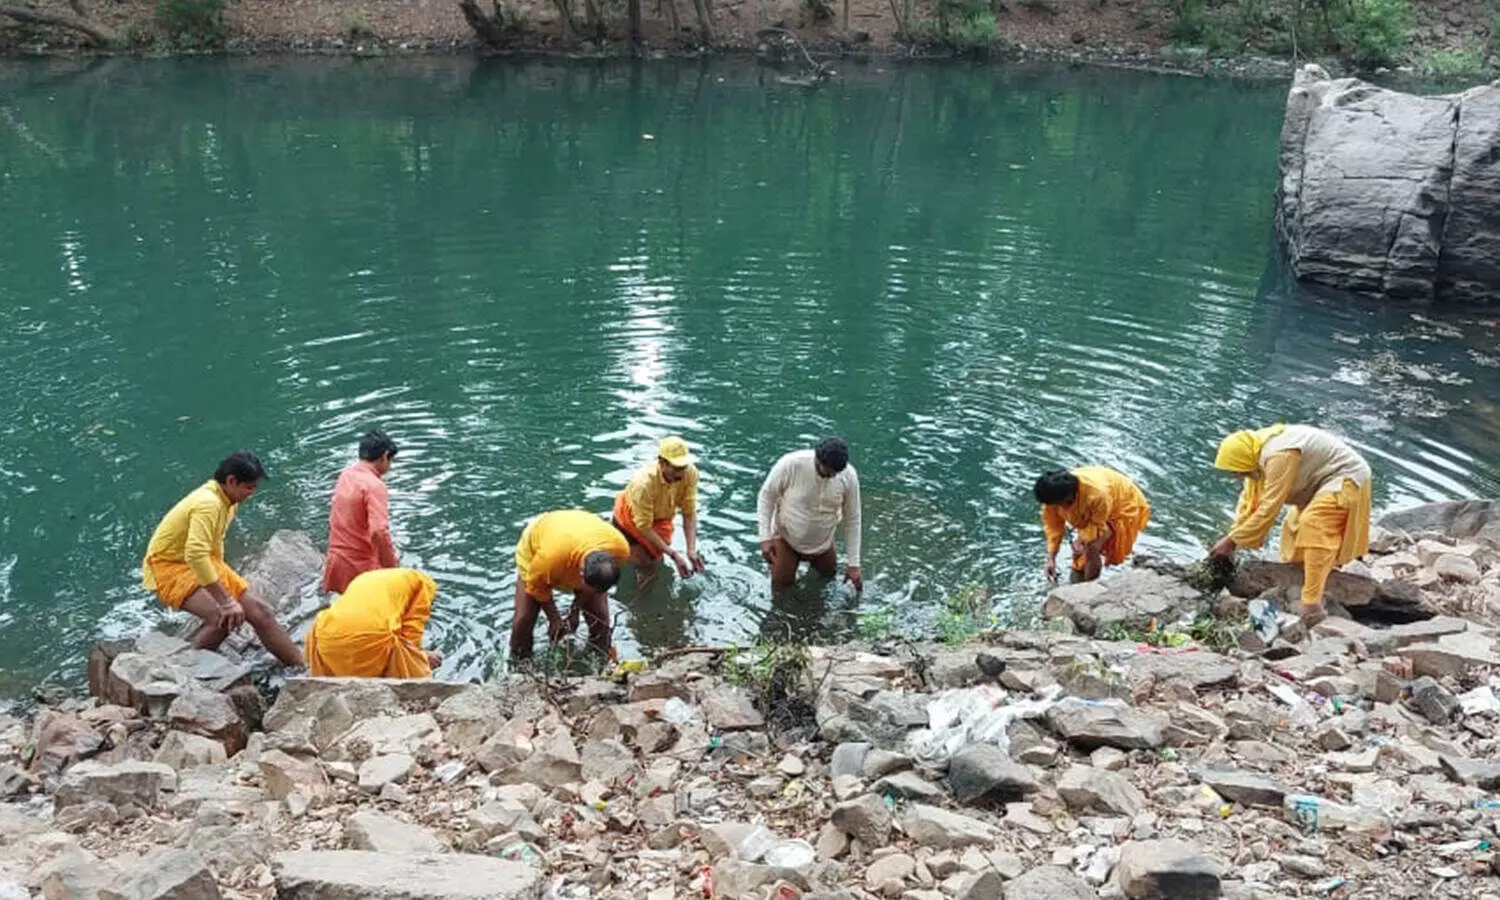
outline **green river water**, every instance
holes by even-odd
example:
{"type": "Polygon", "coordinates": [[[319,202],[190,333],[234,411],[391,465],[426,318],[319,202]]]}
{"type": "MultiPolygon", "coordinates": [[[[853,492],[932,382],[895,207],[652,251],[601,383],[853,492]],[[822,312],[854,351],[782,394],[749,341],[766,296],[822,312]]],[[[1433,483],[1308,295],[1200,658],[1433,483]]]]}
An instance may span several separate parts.
{"type": "Polygon", "coordinates": [[[911,628],[929,627],[945,595],[974,584],[1023,609],[1040,598],[1042,546],[1029,486],[1041,468],[1095,461],[1136,475],[1156,509],[1141,549],[1189,558],[1216,534],[1233,503],[1234,486],[1209,471],[1213,443],[1226,430],[1278,420],[1320,422],[1346,433],[1373,461],[1378,507],[1500,492],[1496,322],[1485,316],[1391,308],[1289,290],[1274,258],[1272,207],[1284,86],[1056,68],[854,67],[817,92],[783,86],[752,64],[243,60],[0,63],[0,693],[48,676],[76,679],[91,641],[161,621],[164,612],[138,587],[138,558],[157,517],[234,448],[258,450],[273,476],[236,520],[231,555],[286,527],[323,535],[330,485],[368,424],[382,424],[404,448],[390,479],[397,542],[405,562],[433,572],[441,587],[430,632],[453,678],[494,670],[508,629],[513,546],[523,521],[546,508],[604,509],[660,435],[679,432],[701,450],[705,576],[619,592],[623,652],[687,643],[753,642],[761,634],[848,635],[861,609],[891,608],[911,628]],[[848,438],[865,487],[866,596],[808,586],[774,604],[754,543],[755,490],[776,456],[832,431],[848,438]]]}

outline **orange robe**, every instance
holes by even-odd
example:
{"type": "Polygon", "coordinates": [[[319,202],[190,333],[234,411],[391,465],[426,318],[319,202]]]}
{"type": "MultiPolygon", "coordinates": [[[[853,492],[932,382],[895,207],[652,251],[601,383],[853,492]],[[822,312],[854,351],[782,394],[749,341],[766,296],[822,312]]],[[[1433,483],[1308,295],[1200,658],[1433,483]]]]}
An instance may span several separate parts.
{"type": "MultiPolygon", "coordinates": [[[[1114,532],[1103,548],[1102,557],[1106,565],[1119,565],[1127,560],[1141,531],[1145,529],[1150,517],[1150,506],[1143,492],[1127,476],[1106,467],[1082,467],[1071,471],[1079,480],[1079,492],[1073,503],[1066,506],[1044,505],[1041,511],[1049,553],[1056,553],[1060,548],[1068,526],[1073,528],[1077,537],[1087,543],[1095,541],[1109,528],[1114,532]]],[[[1082,556],[1074,556],[1073,568],[1081,570],[1086,562],[1082,556]]]]}
{"type": "Polygon", "coordinates": [[[431,668],[421,645],[437,587],[432,578],[411,568],[389,568],[367,572],[353,579],[345,593],[319,614],[306,638],[306,658],[312,676],[422,678],[431,676],[431,668]]]}

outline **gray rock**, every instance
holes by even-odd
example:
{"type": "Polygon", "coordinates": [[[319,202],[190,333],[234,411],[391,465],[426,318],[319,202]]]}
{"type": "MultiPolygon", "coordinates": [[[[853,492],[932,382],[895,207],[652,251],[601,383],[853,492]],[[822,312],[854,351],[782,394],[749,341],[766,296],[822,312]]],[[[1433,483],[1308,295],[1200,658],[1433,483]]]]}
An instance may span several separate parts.
{"type": "Polygon", "coordinates": [[[432,854],[441,852],[447,849],[435,833],[423,827],[406,823],[385,814],[368,810],[363,810],[350,815],[345,822],[345,842],[349,849],[370,851],[392,854],[432,854]]]}
{"type": "Polygon", "coordinates": [[[1408,533],[1437,532],[1459,540],[1470,538],[1482,539],[1490,535],[1500,536],[1500,500],[1461,500],[1424,504],[1389,513],[1379,520],[1380,527],[1391,531],[1408,533]]]}
{"type": "Polygon", "coordinates": [[[1015,762],[994,744],[974,743],[961,748],[951,759],[949,764],[948,781],[956,799],[961,803],[970,803],[988,798],[1004,800],[1017,800],[1040,789],[1036,779],[1026,767],[1015,762]]]}
{"type": "Polygon", "coordinates": [[[513,831],[527,840],[541,843],[546,841],[547,835],[524,805],[514,800],[496,799],[470,812],[467,819],[471,831],[472,843],[477,847],[481,847],[492,838],[513,831]]]}
{"type": "Polygon", "coordinates": [[[553,788],[583,780],[581,758],[570,734],[564,728],[555,728],[538,736],[533,743],[535,749],[520,763],[495,770],[490,778],[497,784],[534,784],[546,788],[553,788]]]}
{"type": "Polygon", "coordinates": [[[269,750],[261,755],[258,764],[268,795],[281,802],[294,793],[301,793],[309,797],[319,797],[327,795],[330,790],[329,781],[315,759],[293,756],[279,750],[269,750]]]}
{"type": "Polygon", "coordinates": [[[1211,768],[1201,772],[1201,780],[1227,800],[1250,806],[1271,807],[1280,808],[1289,789],[1271,778],[1259,774],[1219,768],[1211,768]]]}
{"type": "Polygon", "coordinates": [[[1466,620],[1447,616],[1439,616],[1431,619],[1393,626],[1389,631],[1396,648],[1402,648],[1414,644],[1431,643],[1449,635],[1462,634],[1468,630],[1469,624],[1466,620]]]}
{"type": "Polygon", "coordinates": [[[1462,584],[1476,584],[1481,580],[1483,572],[1477,562],[1470,558],[1451,553],[1440,556],[1435,562],[1433,568],[1437,575],[1445,581],[1454,582],[1462,584]]]}
{"type": "Polygon", "coordinates": [[[1500,229],[1494,212],[1500,175],[1488,151],[1500,130],[1500,95],[1484,87],[1449,96],[1415,96],[1382,89],[1353,78],[1333,80],[1318,66],[1303,66],[1290,91],[1282,134],[1277,224],[1294,276],[1343,290],[1396,299],[1464,303],[1494,301],[1494,285],[1500,282],[1500,229]]]}
{"type": "Polygon", "coordinates": [[[872,794],[867,794],[853,800],[840,804],[834,808],[829,821],[869,849],[888,845],[893,821],[892,814],[882,798],[872,794]]]}
{"type": "Polygon", "coordinates": [[[99,891],[98,900],[217,900],[221,895],[216,882],[202,857],[190,850],[170,849],[150,853],[108,888],[99,891]]]}
{"type": "Polygon", "coordinates": [[[1494,639],[1478,632],[1468,631],[1463,633],[1444,636],[1433,643],[1412,644],[1402,649],[1401,655],[1411,660],[1413,672],[1416,677],[1429,676],[1436,678],[1460,678],[1478,668],[1500,666],[1500,657],[1495,654],[1494,639]]]}
{"type": "Polygon", "coordinates": [[[1426,719],[1436,725],[1447,725],[1461,710],[1461,705],[1458,699],[1445,687],[1429,676],[1423,676],[1411,684],[1411,704],[1426,719]]]}
{"type": "Polygon", "coordinates": [[[1099,811],[1132,817],[1146,808],[1146,797],[1121,774],[1081,765],[1076,765],[1069,768],[1058,781],[1057,791],[1069,808],[1079,812],[1099,811]]]}
{"type": "Polygon", "coordinates": [[[1043,605],[1043,616],[1048,619],[1069,619],[1083,634],[1098,634],[1117,626],[1127,628],[1144,628],[1151,620],[1174,621],[1197,607],[1199,593],[1176,578],[1148,569],[1132,569],[1097,581],[1066,585],[1053,589],[1043,605]]]}
{"type": "Polygon", "coordinates": [[[541,895],[544,879],[541,872],[530,866],[483,856],[462,854],[400,855],[360,851],[301,851],[277,855],[272,862],[278,900],[537,900],[541,895]]]}
{"type": "MultiPolygon", "coordinates": [[[[862,768],[863,777],[870,779],[878,779],[892,774],[910,769],[914,766],[914,760],[907,755],[876,748],[871,750],[865,755],[862,768]]],[[[855,775],[861,774],[856,771],[855,775]]]]}
{"type": "Polygon", "coordinates": [[[871,892],[887,897],[898,897],[903,893],[906,879],[914,874],[916,867],[915,859],[904,853],[893,853],[871,862],[865,869],[865,886],[871,892]]]}
{"type": "Polygon", "coordinates": [[[622,784],[641,768],[633,752],[617,739],[587,742],[582,748],[580,755],[581,777],[587,780],[595,780],[605,784],[622,784]]]}
{"type": "Polygon", "coordinates": [[[240,570],[245,578],[254,588],[257,596],[268,603],[280,617],[296,610],[304,590],[312,586],[321,575],[324,559],[310,535],[304,531],[276,530],[259,550],[246,560],[240,570]]]}
{"type": "MultiPolygon", "coordinates": [[[[1437,612],[1414,585],[1399,581],[1379,582],[1369,576],[1337,570],[1330,575],[1325,592],[1325,599],[1346,609],[1390,621],[1406,622],[1430,618],[1437,612]]],[[[1300,565],[1261,560],[1250,560],[1239,565],[1229,589],[1235,596],[1247,598],[1259,597],[1269,591],[1293,597],[1301,590],[1303,570],[1300,565]]]]}
{"type": "Polygon", "coordinates": [[[1500,790],[1500,762],[1489,760],[1478,760],[1444,754],[1440,756],[1440,764],[1443,771],[1449,778],[1461,784],[1476,787],[1488,791],[1500,790]]]}
{"type": "Polygon", "coordinates": [[[124,811],[133,810],[148,812],[162,802],[163,794],[174,791],[177,785],[177,775],[170,767],[157,763],[130,761],[109,765],[87,760],[69,770],[54,795],[54,811],[60,811],[69,807],[93,803],[103,803],[124,811]]]}
{"type": "Polygon", "coordinates": [[[1028,871],[1004,886],[1004,900],[1097,900],[1098,894],[1093,888],[1066,869],[1054,866],[1044,866],[1028,871]]]}
{"type": "Polygon", "coordinates": [[[378,794],[387,784],[404,782],[410,774],[416,762],[410,755],[397,753],[373,757],[361,763],[358,770],[357,781],[359,790],[368,794],[378,794]]]}
{"type": "Polygon", "coordinates": [[[63,847],[56,857],[43,864],[31,873],[31,880],[40,887],[45,900],[74,900],[78,898],[96,900],[102,891],[118,883],[122,879],[114,865],[75,845],[63,847]]]}
{"type": "Polygon", "coordinates": [[[1128,841],[1121,849],[1121,857],[1116,869],[1117,882],[1124,895],[1131,900],[1216,900],[1221,894],[1221,881],[1224,871],[1223,863],[1199,850],[1194,844],[1178,840],[1128,841]]]}
{"type": "Polygon", "coordinates": [[[910,800],[935,801],[945,795],[942,789],[911,771],[906,771],[887,776],[874,783],[871,788],[874,793],[882,796],[887,795],[910,800]]]}
{"type": "Polygon", "coordinates": [[[1080,749],[1090,751],[1100,746],[1112,746],[1122,750],[1155,749],[1163,745],[1168,723],[1155,714],[1134,709],[1120,701],[1085,701],[1069,697],[1054,706],[1045,714],[1048,724],[1058,735],[1080,749]]]}
{"type": "Polygon", "coordinates": [[[360,719],[325,752],[324,758],[358,762],[378,755],[401,754],[416,755],[421,749],[438,745],[442,739],[440,729],[432,714],[423,713],[414,715],[380,716],[360,719]]]}
{"type": "Polygon", "coordinates": [[[0,764],[0,800],[7,800],[20,797],[27,793],[30,787],[31,781],[25,772],[13,765],[8,764],[0,764]]]}
{"type": "Polygon", "coordinates": [[[231,757],[244,748],[247,735],[246,727],[234,703],[226,695],[195,685],[177,696],[168,708],[167,715],[175,729],[211,738],[223,744],[226,753],[231,757]]]}
{"type": "MultiPolygon", "coordinates": [[[[900,820],[902,829],[909,837],[920,845],[940,850],[960,849],[968,846],[991,845],[997,838],[995,830],[986,823],[974,818],[920,803],[911,803],[900,820]]],[[[865,846],[882,846],[866,842],[865,846]]]]}
{"type": "Polygon", "coordinates": [[[103,749],[104,741],[100,734],[75,715],[60,710],[44,708],[38,711],[31,733],[31,742],[34,748],[37,764],[43,773],[56,773],[81,760],[90,758],[103,749]]]}
{"type": "Polygon", "coordinates": [[[227,760],[225,748],[221,742],[200,735],[177,731],[171,731],[166,735],[154,758],[155,762],[161,763],[179,771],[198,766],[222,764],[227,760]]]}
{"type": "Polygon", "coordinates": [[[730,685],[717,685],[700,698],[699,704],[710,727],[724,732],[750,730],[764,728],[765,722],[760,712],[756,710],[748,690],[730,685]]]}
{"type": "Polygon", "coordinates": [[[872,745],[864,742],[846,742],[836,746],[833,752],[830,763],[830,777],[845,776],[861,777],[863,773],[863,767],[867,754],[871,751],[872,745]]]}

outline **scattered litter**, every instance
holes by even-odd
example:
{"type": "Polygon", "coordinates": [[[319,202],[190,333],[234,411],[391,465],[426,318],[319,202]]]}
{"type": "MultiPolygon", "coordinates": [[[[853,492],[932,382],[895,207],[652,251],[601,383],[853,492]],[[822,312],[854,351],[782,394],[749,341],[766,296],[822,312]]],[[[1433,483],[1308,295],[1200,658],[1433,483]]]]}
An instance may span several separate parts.
{"type": "Polygon", "coordinates": [[[1038,699],[1006,704],[1010,695],[1004,690],[991,684],[951,690],[938,694],[927,706],[929,728],[915,731],[907,737],[907,747],[914,757],[930,761],[945,760],[969,743],[991,743],[1009,752],[1008,730],[1016,721],[1041,717],[1056,703],[1062,692],[1061,685],[1050,685],[1040,690],[1038,699]]]}
{"type": "Polygon", "coordinates": [[[665,701],[661,713],[661,718],[668,723],[681,726],[694,722],[698,719],[698,714],[696,709],[679,698],[671,697],[665,701]]]}

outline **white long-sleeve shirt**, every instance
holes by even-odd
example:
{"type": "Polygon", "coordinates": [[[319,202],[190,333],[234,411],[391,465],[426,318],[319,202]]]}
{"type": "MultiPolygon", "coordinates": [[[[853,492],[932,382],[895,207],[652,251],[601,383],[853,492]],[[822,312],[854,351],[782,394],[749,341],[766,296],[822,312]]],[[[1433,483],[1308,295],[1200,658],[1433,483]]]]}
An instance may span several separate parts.
{"type": "Polygon", "coordinates": [[[860,567],[862,526],[859,480],[854,466],[850,465],[829,479],[817,474],[814,450],[807,449],[786,454],[774,466],[760,489],[757,506],[759,540],[764,541],[780,536],[797,552],[809,556],[823,553],[833,546],[836,527],[843,521],[848,567],[860,567]]]}

